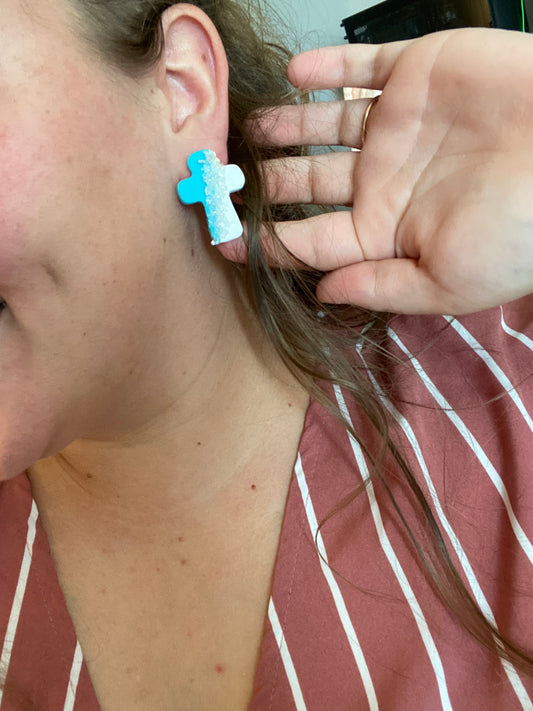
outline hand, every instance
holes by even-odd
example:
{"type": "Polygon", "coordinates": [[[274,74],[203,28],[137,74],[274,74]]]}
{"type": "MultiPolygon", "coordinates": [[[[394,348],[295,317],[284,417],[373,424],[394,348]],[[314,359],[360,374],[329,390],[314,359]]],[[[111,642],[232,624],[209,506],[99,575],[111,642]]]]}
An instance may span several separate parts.
{"type": "MultiPolygon", "coordinates": [[[[365,147],[359,152],[338,152],[327,155],[271,161],[267,166],[269,192],[273,202],[301,202],[352,206],[352,210],[327,214],[299,222],[277,224],[276,232],[289,250],[304,263],[327,272],[318,287],[317,297],[326,302],[351,303],[377,310],[407,313],[460,314],[484,309],[533,293],[533,40],[529,35],[487,29],[467,29],[438,33],[415,40],[384,45],[351,45],[321,49],[296,56],[289,65],[288,77],[295,86],[309,90],[349,86],[382,90],[382,95],[369,114],[365,147]]],[[[326,102],[275,109],[257,128],[270,145],[340,145],[361,148],[361,125],[368,99],[342,102],[326,102]]],[[[243,243],[233,242],[221,248],[228,259],[243,259],[243,243]]]]}

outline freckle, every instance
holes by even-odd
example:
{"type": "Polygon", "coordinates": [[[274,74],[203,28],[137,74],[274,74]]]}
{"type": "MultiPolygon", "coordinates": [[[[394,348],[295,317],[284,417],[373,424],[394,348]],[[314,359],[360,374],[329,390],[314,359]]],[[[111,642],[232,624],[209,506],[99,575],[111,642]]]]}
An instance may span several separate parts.
{"type": "Polygon", "coordinates": [[[188,638],[192,638],[193,634],[189,629],[186,633],[186,634],[188,638]]]}
{"type": "Polygon", "coordinates": [[[197,442],[197,446],[201,446],[203,444],[201,442],[197,442]]]}
{"type": "Polygon", "coordinates": [[[251,487],[252,490],[256,490],[256,488],[257,488],[255,484],[252,484],[251,487]]]}
{"type": "Polygon", "coordinates": [[[158,566],[156,569],[157,572],[160,572],[160,568],[158,566]]]}
{"type": "Polygon", "coordinates": [[[188,559],[181,559],[181,564],[182,566],[186,565],[188,561],[186,560],[188,559]]]}
{"type": "Polygon", "coordinates": [[[133,673],[133,669],[131,667],[127,667],[125,668],[125,672],[127,675],[131,675],[133,673]]]}
{"type": "Polygon", "coordinates": [[[225,671],[225,666],[222,664],[216,664],[215,667],[215,671],[220,674],[223,674],[225,671]]]}
{"type": "Polygon", "coordinates": [[[107,588],[104,587],[100,589],[100,593],[103,595],[107,594],[107,588]]]}
{"type": "Polygon", "coordinates": [[[291,408],[292,407],[292,403],[288,403],[288,407],[291,408]]]}
{"type": "Polygon", "coordinates": [[[94,478],[93,474],[89,473],[87,473],[86,476],[88,479],[92,479],[94,478]]]}
{"type": "Polygon", "coordinates": [[[85,337],[87,335],[86,332],[83,332],[83,336],[85,337]]]}
{"type": "Polygon", "coordinates": [[[195,255],[195,251],[194,247],[191,247],[191,257],[194,257],[195,255]]]}
{"type": "Polygon", "coordinates": [[[183,538],[185,537],[179,536],[178,539],[179,542],[184,542],[185,539],[183,538]]]}
{"type": "Polygon", "coordinates": [[[132,565],[128,566],[128,571],[131,572],[135,572],[136,568],[136,566],[135,565],[132,565]]]}
{"type": "Polygon", "coordinates": [[[163,239],[164,244],[166,244],[168,240],[166,237],[163,239]]]}
{"type": "Polygon", "coordinates": [[[129,372],[130,375],[133,375],[134,371],[132,368],[129,372]]]}

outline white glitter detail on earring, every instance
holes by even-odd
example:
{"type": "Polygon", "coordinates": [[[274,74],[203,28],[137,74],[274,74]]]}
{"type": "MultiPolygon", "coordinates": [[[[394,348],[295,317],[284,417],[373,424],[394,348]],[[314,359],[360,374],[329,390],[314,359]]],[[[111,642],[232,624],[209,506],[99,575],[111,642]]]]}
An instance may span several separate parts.
{"type": "Polygon", "coordinates": [[[239,167],[235,165],[223,165],[214,152],[210,150],[196,152],[189,157],[188,166],[192,173],[191,177],[180,182],[178,186],[178,193],[185,205],[200,202],[204,203],[208,224],[212,238],[212,244],[218,244],[236,239],[242,235],[243,228],[230,197],[230,193],[241,189],[244,185],[244,175],[239,167]]]}

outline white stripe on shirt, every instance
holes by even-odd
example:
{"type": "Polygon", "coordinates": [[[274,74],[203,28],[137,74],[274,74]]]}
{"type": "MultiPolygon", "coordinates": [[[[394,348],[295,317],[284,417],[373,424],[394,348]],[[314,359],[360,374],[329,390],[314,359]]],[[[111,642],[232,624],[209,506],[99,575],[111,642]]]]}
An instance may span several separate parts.
{"type": "MultiPolygon", "coordinates": [[[[384,405],[401,427],[413,450],[422,472],[438,517],[455,551],[473,594],[484,616],[498,629],[494,615],[471,566],[466,553],[445,514],[443,510],[424,458],[417,438],[411,426],[407,420],[386,397],[367,365],[362,353],[361,345],[357,350],[372,383],[381,400],[384,405]]],[[[533,711],[533,704],[514,666],[506,660],[499,659],[520,702],[524,711],[533,711]]]]}
{"type": "Polygon", "coordinates": [[[501,368],[496,362],[494,358],[488,353],[468,330],[459,322],[452,317],[446,316],[444,317],[461,337],[472,349],[487,366],[503,387],[518,409],[524,418],[529,428],[533,433],[533,422],[514,386],[501,368]]]}
{"type": "Polygon", "coordinates": [[[455,426],[478,460],[487,473],[503,502],[513,531],[521,547],[533,566],[533,546],[519,523],[512,507],[507,489],[501,477],[474,436],[437,388],[423,369],[417,359],[413,356],[395,333],[390,328],[388,332],[390,337],[409,358],[425,387],[455,426]]]}
{"type": "Polygon", "coordinates": [[[503,308],[504,307],[500,306],[501,316],[501,325],[503,330],[509,335],[515,338],[524,344],[528,349],[533,351],[533,340],[521,332],[515,330],[508,326],[505,320],[504,315],[503,308]]]}
{"type": "Polygon", "coordinates": [[[81,669],[83,662],[83,656],[80,644],[77,641],[70,674],[65,703],[62,711],[73,711],[81,669]]]}
{"type": "MultiPolygon", "coordinates": [[[[443,711],[452,711],[452,707],[448,692],[442,661],[420,606],[401,565],[394,551],[389,538],[384,528],[378,503],[376,499],[372,482],[368,481],[366,490],[370,503],[372,513],[381,546],[397,579],[406,600],[410,608],[418,628],[436,677],[443,711]]],[[[369,473],[363,453],[359,444],[350,433],[348,433],[353,453],[364,481],[369,480],[369,473]]],[[[334,386],[336,398],[343,415],[353,428],[352,422],[339,386],[334,386]]]]}
{"type": "Polygon", "coordinates": [[[289,650],[288,649],[285,638],[273,601],[271,596],[269,601],[268,612],[269,619],[280,653],[297,711],[306,711],[306,707],[300,685],[289,650]]]}
{"type": "MultiPolygon", "coordinates": [[[[28,525],[25,549],[22,561],[7,628],[0,659],[0,667],[5,675],[7,675],[22,606],[32,561],[33,548],[36,532],[36,523],[38,516],[38,510],[35,501],[32,500],[32,506],[28,521],[28,525]]],[[[0,705],[2,702],[3,692],[3,688],[0,686],[0,705]]]]}
{"type": "Polygon", "coordinates": [[[370,711],[378,711],[379,707],[374,687],[365,658],[339,587],[327,562],[328,558],[320,531],[318,531],[318,525],[301,460],[299,452],[295,467],[296,475],[313,540],[317,541],[318,550],[320,554],[318,558],[324,575],[329,587],[342,624],[363,683],[370,711]]]}

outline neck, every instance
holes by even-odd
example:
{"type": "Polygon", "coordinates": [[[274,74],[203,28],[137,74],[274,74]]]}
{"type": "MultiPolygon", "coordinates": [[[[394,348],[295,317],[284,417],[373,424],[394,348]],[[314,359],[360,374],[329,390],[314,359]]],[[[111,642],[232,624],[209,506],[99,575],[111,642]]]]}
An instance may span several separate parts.
{"type": "Polygon", "coordinates": [[[242,315],[224,327],[204,355],[204,366],[181,384],[179,396],[139,426],[114,439],[88,438],[75,440],[60,453],[38,462],[28,471],[37,503],[64,516],[69,512],[74,526],[85,516],[94,529],[136,532],[145,536],[150,526],[159,529],[178,518],[191,526],[198,522],[205,522],[208,512],[214,526],[237,507],[249,504],[249,497],[261,492],[276,490],[277,476],[282,490],[292,469],[308,401],[307,395],[282,364],[252,319],[244,325],[242,315]]]}

